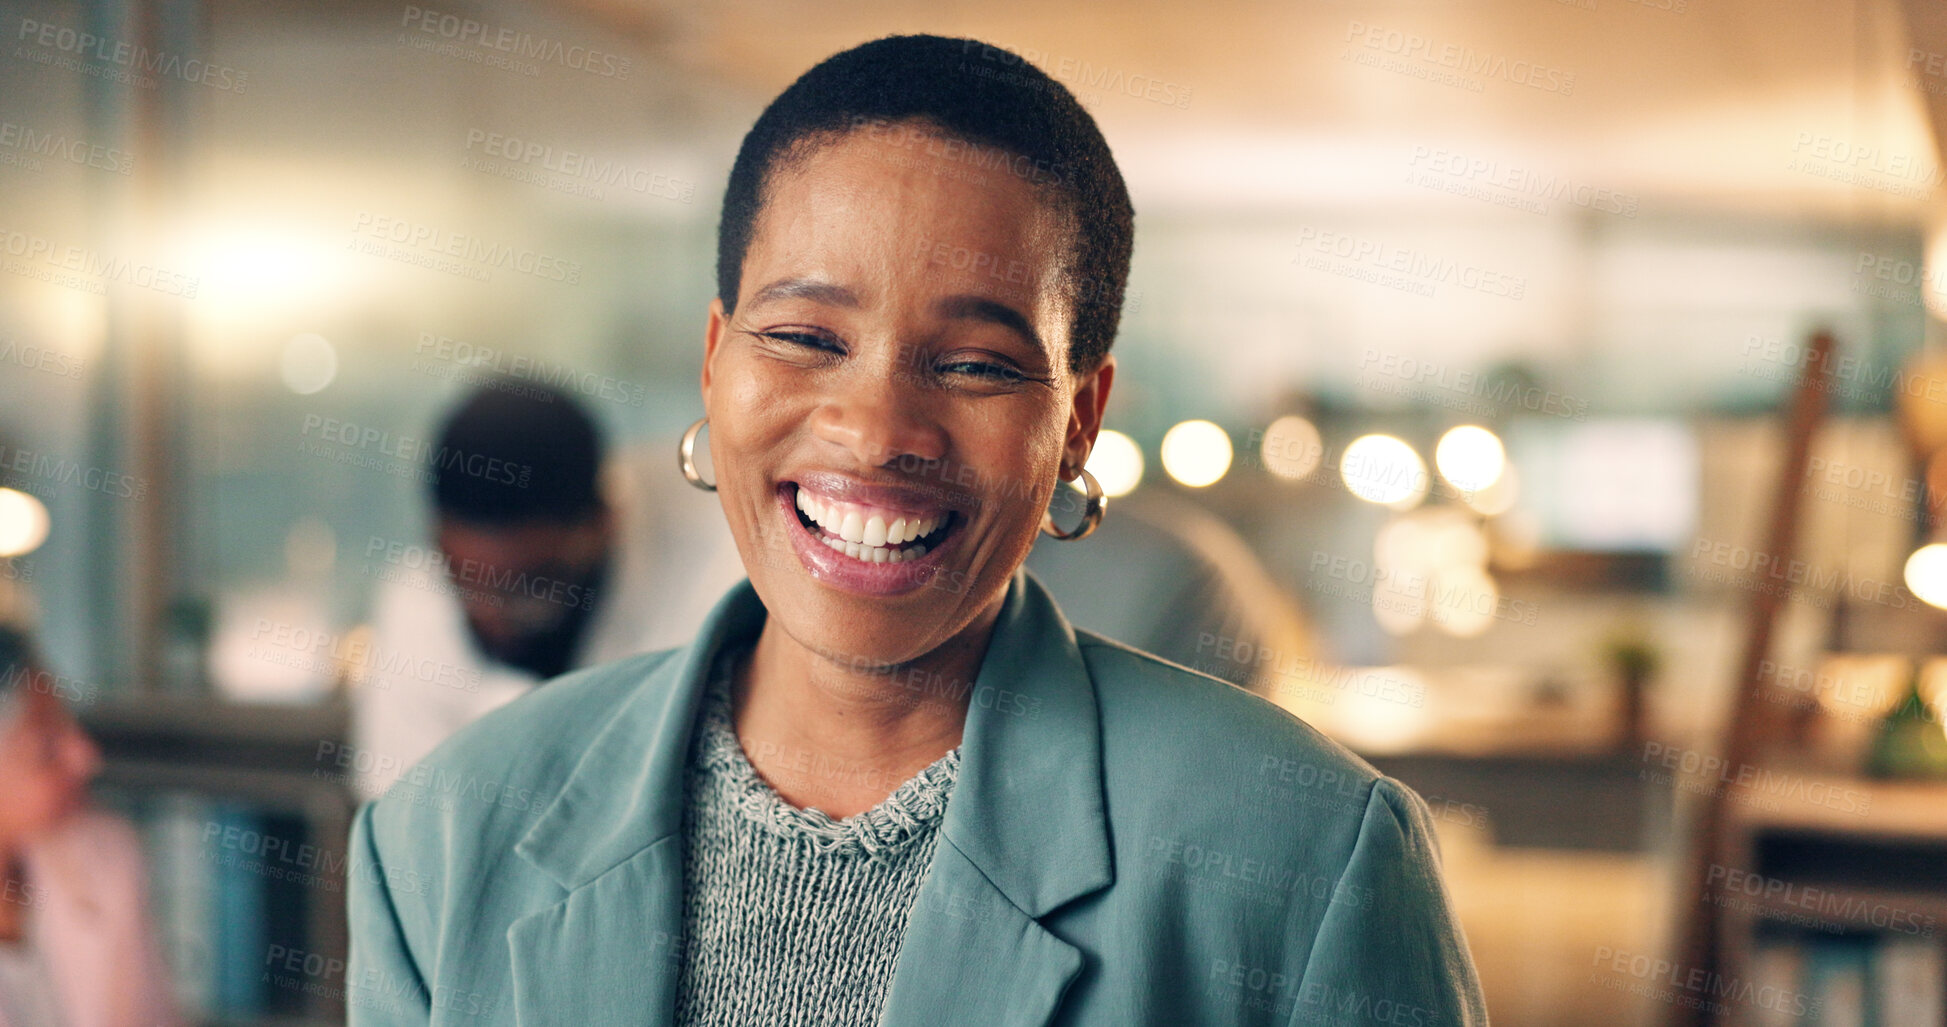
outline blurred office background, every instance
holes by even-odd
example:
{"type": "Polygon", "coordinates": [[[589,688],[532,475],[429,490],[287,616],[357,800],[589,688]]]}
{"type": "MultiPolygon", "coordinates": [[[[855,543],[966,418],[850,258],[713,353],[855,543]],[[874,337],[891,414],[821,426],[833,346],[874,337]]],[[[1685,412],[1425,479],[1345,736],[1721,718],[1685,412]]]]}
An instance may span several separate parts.
{"type": "Polygon", "coordinates": [[[8,2],[0,36],[0,576],[15,615],[33,617],[66,697],[107,754],[97,794],[141,823],[159,917],[181,1000],[205,1023],[327,1023],[342,1019],[348,701],[375,586],[430,542],[416,452],[469,383],[493,372],[568,382],[610,435],[688,504],[670,453],[693,418],[719,193],[740,137],[767,99],[818,58],[875,35],[919,30],[976,36],[1021,53],[1073,88],[1101,122],[1134,192],[1139,231],[1108,426],[1092,468],[1134,510],[1251,557],[1304,633],[1267,642],[1205,631],[1184,662],[1264,691],[1426,795],[1496,1023],[1676,1023],[1699,1013],[1724,1023],[1943,1023],[1947,971],[1934,917],[1947,915],[1947,746],[1929,666],[1947,624],[1947,562],[1931,551],[1947,433],[1947,239],[1941,228],[1947,13],[1927,0],[1298,0],[1204,4],[672,2],[8,2]],[[1818,1000],[1804,1015],[1688,977],[1690,968],[1818,1000]],[[1818,416],[1790,417],[1797,394],[1823,399],[1818,416]],[[1799,903],[1807,886],[1850,903],[1799,903]]]}

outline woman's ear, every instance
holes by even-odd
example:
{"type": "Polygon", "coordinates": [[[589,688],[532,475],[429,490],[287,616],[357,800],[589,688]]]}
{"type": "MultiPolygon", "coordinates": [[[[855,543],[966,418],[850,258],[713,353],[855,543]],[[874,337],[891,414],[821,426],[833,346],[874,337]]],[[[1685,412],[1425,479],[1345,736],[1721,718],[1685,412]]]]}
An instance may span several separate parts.
{"type": "Polygon", "coordinates": [[[1074,469],[1076,473],[1063,475],[1063,480],[1073,480],[1079,476],[1079,469],[1084,466],[1097,438],[1114,376],[1115,360],[1114,355],[1105,355],[1095,369],[1080,377],[1073,396],[1071,414],[1064,446],[1064,468],[1074,469]]]}
{"type": "Polygon", "coordinates": [[[705,337],[705,356],[702,366],[700,386],[705,410],[708,411],[712,379],[713,362],[727,322],[727,318],[720,298],[713,298],[708,309],[705,337]]]}

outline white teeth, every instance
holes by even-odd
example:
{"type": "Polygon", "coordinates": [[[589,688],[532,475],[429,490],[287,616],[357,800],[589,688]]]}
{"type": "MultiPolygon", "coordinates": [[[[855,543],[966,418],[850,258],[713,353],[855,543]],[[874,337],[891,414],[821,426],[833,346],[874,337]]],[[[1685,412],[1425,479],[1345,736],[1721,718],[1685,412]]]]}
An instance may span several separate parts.
{"type": "Polygon", "coordinates": [[[797,493],[798,498],[797,507],[815,522],[821,522],[823,515],[823,504],[803,489],[799,489],[797,493]]]}
{"type": "Polygon", "coordinates": [[[870,508],[821,498],[800,487],[796,492],[795,506],[811,521],[825,530],[812,533],[832,549],[864,562],[895,563],[918,558],[927,551],[926,546],[908,544],[938,529],[945,521],[945,515],[929,517],[896,516],[870,508]]]}

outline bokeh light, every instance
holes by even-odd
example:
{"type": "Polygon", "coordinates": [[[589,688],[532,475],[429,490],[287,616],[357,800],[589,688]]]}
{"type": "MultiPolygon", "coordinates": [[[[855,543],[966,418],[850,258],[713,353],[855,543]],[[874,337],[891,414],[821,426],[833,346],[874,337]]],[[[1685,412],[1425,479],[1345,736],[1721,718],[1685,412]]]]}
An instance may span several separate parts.
{"type": "Polygon", "coordinates": [[[1442,436],[1435,448],[1435,464],[1441,475],[1457,489],[1469,494],[1489,488],[1499,480],[1506,465],[1506,452],[1501,440],[1491,431],[1475,425],[1463,425],[1451,429],[1442,436]]]}
{"type": "Polygon", "coordinates": [[[16,557],[32,552],[46,540],[51,526],[51,521],[46,507],[33,495],[10,488],[0,488],[0,558],[16,557]]]}
{"type": "Polygon", "coordinates": [[[1192,487],[1205,487],[1221,479],[1227,471],[1233,458],[1233,450],[1228,434],[1219,426],[1207,420],[1191,420],[1177,423],[1163,437],[1160,454],[1165,471],[1181,484],[1192,487]]]}
{"type": "Polygon", "coordinates": [[[1418,630],[1426,616],[1427,581],[1426,577],[1395,572],[1376,578],[1372,594],[1372,609],[1375,620],[1383,631],[1392,636],[1403,636],[1418,630]]]}
{"type": "Polygon", "coordinates": [[[1936,607],[1947,608],[1947,544],[1933,543],[1920,547],[1907,559],[1904,570],[1904,581],[1911,592],[1920,599],[1936,607]]]}
{"type": "Polygon", "coordinates": [[[1301,480],[1316,470],[1322,459],[1324,448],[1320,431],[1309,420],[1297,415],[1285,415],[1275,420],[1266,430],[1260,448],[1260,455],[1266,469],[1274,475],[1289,480],[1301,480]]]}
{"type": "Polygon", "coordinates": [[[1428,694],[1428,683],[1423,674],[1407,666],[1383,666],[1349,670],[1350,679],[1328,718],[1334,737],[1364,753],[1404,752],[1423,742],[1438,727],[1437,712],[1428,702],[1416,705],[1403,697],[1428,694]]]}
{"type": "Polygon", "coordinates": [[[1454,636],[1464,638],[1476,637],[1492,626],[1500,598],[1497,585],[1493,578],[1477,566],[1448,566],[1436,572],[1431,579],[1428,616],[1438,628],[1454,636]]]}
{"type": "Polygon", "coordinates": [[[338,369],[338,354],[332,343],[321,335],[307,333],[294,336],[285,343],[280,362],[280,376],[284,385],[298,395],[310,395],[321,391],[335,380],[338,369]]]}
{"type": "Polygon", "coordinates": [[[1490,485],[1480,490],[1464,493],[1462,497],[1464,503],[1476,512],[1486,517],[1499,517],[1512,509],[1519,497],[1519,472],[1512,463],[1507,463],[1498,478],[1490,485]]]}
{"type": "Polygon", "coordinates": [[[1106,496],[1115,497],[1126,495],[1134,490],[1141,482],[1145,469],[1145,462],[1140,447],[1130,436],[1118,431],[1105,429],[1099,432],[1096,443],[1087,460],[1086,467],[1097,480],[1106,496]]]}
{"type": "Polygon", "coordinates": [[[1409,509],[1425,497],[1428,485],[1426,465],[1410,445],[1396,437],[1380,434],[1369,434],[1356,439],[1347,448],[1340,462],[1341,477],[1348,491],[1361,499],[1399,509],[1409,509]]]}

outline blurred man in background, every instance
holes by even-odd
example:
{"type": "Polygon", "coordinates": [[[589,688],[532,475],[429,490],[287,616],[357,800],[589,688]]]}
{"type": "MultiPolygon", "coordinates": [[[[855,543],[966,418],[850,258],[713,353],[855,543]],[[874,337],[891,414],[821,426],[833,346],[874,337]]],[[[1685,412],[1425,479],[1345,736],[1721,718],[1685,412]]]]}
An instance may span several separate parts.
{"type": "Polygon", "coordinates": [[[385,666],[411,666],[412,674],[369,674],[354,692],[354,738],[360,797],[372,798],[460,726],[565,671],[675,644],[692,636],[712,602],[741,577],[741,565],[714,503],[682,487],[663,448],[607,463],[598,426],[567,394],[526,381],[488,385],[468,398],[444,423],[435,453],[432,493],[435,560],[414,560],[406,544],[375,600],[373,645],[385,666]]]}
{"type": "Polygon", "coordinates": [[[68,711],[55,686],[56,678],[43,669],[23,628],[0,623],[0,1027],[169,1027],[180,1022],[149,915],[146,866],[136,831],[125,820],[87,805],[87,785],[100,766],[100,753],[68,711]]]}

